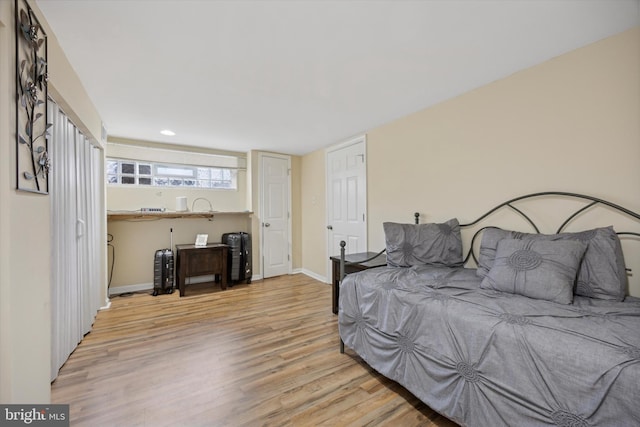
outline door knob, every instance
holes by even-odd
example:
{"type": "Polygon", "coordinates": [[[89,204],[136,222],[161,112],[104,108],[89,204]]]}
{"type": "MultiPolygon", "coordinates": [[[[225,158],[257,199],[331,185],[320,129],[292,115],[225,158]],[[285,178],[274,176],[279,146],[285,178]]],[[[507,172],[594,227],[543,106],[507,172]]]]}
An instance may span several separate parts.
{"type": "Polygon", "coordinates": [[[327,227],[325,227],[329,230],[332,230],[333,229],[332,225],[327,225],[327,227]]]}
{"type": "Polygon", "coordinates": [[[264,223],[264,227],[270,227],[270,223],[264,223]]]}

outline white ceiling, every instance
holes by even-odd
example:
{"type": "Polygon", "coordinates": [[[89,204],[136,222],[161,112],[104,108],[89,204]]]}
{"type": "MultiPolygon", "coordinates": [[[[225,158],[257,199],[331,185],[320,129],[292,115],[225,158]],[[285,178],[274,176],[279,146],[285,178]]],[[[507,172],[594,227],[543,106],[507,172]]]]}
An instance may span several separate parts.
{"type": "Polygon", "coordinates": [[[517,71],[640,24],[640,0],[531,0],[329,1],[83,0],[38,0],[38,4],[103,119],[110,136],[240,151],[255,149],[294,154],[306,154],[509,75],[517,71]],[[177,135],[169,138],[158,133],[163,129],[172,129],[177,135]]]}

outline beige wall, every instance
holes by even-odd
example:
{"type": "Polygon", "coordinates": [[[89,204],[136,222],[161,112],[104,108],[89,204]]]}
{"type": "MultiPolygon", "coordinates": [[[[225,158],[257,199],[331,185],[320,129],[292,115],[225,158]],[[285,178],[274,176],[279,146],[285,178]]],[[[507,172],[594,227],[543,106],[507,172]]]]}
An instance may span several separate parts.
{"type": "Polygon", "coordinates": [[[303,191],[301,197],[302,221],[302,264],[305,272],[318,278],[323,278],[327,282],[331,281],[327,276],[327,264],[328,260],[326,220],[326,171],[325,167],[326,155],[323,149],[302,157],[302,185],[303,191]]]}
{"type": "Polygon", "coordinates": [[[249,197],[250,201],[251,209],[254,213],[252,216],[251,227],[253,251],[252,263],[254,276],[255,275],[259,277],[262,275],[260,259],[261,260],[260,220],[259,179],[259,170],[258,151],[253,150],[249,152],[247,160],[249,188],[251,193],[249,197]]]}
{"type": "MultiPolygon", "coordinates": [[[[48,196],[15,191],[15,104],[14,1],[1,0],[0,5],[0,65],[0,91],[3,95],[0,101],[0,201],[0,285],[0,403],[48,403],[50,399],[50,345],[51,339],[50,300],[50,200],[48,196]]],[[[66,105],[65,110],[84,131],[87,136],[100,140],[100,119],[76,76],[61,51],[54,35],[47,26],[38,10],[34,7],[48,36],[49,91],[59,103],[66,105]]]]}
{"type": "Polygon", "coordinates": [[[302,183],[302,158],[299,156],[291,156],[291,210],[292,232],[291,240],[292,242],[292,271],[299,271],[302,267],[302,222],[301,207],[302,183]]]}
{"type": "Polygon", "coordinates": [[[214,211],[235,211],[240,212],[248,210],[245,199],[246,177],[245,171],[238,171],[238,190],[193,189],[179,188],[160,188],[156,187],[148,188],[143,187],[107,186],[107,209],[111,211],[137,211],[143,208],[164,208],[168,211],[176,211],[176,197],[187,197],[187,210],[196,212],[209,210],[208,200],[211,204],[214,211]],[[207,200],[196,200],[202,198],[207,200]]]}
{"type": "MultiPolygon", "coordinates": [[[[556,190],[585,193],[611,200],[640,212],[639,188],[640,184],[640,62],[640,28],[629,31],[558,57],[435,106],[367,132],[368,172],[369,251],[384,248],[383,221],[411,222],[415,211],[422,213],[422,221],[440,221],[456,216],[462,221],[471,220],[494,205],[511,197],[535,191],[556,190]]],[[[303,200],[303,266],[321,275],[325,270],[317,260],[326,259],[325,237],[319,230],[324,226],[324,216],[318,215],[310,201],[309,188],[320,191],[314,183],[311,170],[323,171],[324,156],[316,152],[303,157],[304,177],[310,176],[303,200]]],[[[626,244],[627,262],[636,272],[640,271],[640,247],[636,252],[626,244]]],[[[632,280],[632,293],[640,296],[640,276],[636,273],[632,280]]]]}

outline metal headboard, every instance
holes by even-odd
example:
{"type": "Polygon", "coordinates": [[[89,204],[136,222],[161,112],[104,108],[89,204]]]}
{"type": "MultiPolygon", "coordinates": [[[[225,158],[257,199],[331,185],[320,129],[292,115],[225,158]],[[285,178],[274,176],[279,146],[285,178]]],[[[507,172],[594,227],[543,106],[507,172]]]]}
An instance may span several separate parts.
{"type": "MultiPolygon", "coordinates": [[[[360,264],[365,263],[371,261],[375,259],[381,255],[386,252],[386,248],[377,253],[373,256],[364,260],[359,260],[356,262],[352,262],[346,261],[345,256],[345,251],[346,243],[343,239],[340,242],[340,280],[341,282],[345,275],[345,268],[344,270],[345,265],[356,264],[354,263],[360,264]]],[[[414,222],[416,225],[419,224],[419,217],[420,215],[417,211],[414,215],[414,222]]]]}
{"type": "MultiPolygon", "coordinates": [[[[460,224],[460,228],[469,228],[475,226],[488,217],[503,208],[507,207],[514,211],[526,220],[537,234],[541,232],[535,222],[520,209],[514,205],[516,202],[546,196],[560,196],[589,201],[586,205],[581,207],[567,217],[557,229],[556,233],[562,232],[578,215],[599,204],[607,207],[640,221],[640,214],[612,202],[592,196],[576,193],[556,191],[547,191],[528,194],[508,200],[496,206],[469,223],[460,224]]],[[[495,226],[486,226],[477,230],[472,237],[470,247],[462,263],[466,264],[471,257],[477,265],[477,257],[474,251],[475,242],[482,231],[495,226]]],[[[345,251],[346,241],[340,241],[340,280],[344,279],[344,266],[352,263],[345,260],[345,251]]],[[[385,248],[371,257],[365,260],[360,260],[356,263],[363,263],[371,261],[384,253],[386,250],[385,248]]],[[[617,232],[618,235],[627,235],[640,237],[640,233],[628,231],[617,232]]],[[[419,218],[420,214],[416,212],[414,215],[414,220],[415,224],[419,224],[419,218]]]]}
{"type": "MultiPolygon", "coordinates": [[[[567,217],[556,230],[555,233],[560,233],[580,214],[597,205],[602,205],[640,221],[640,214],[612,202],[592,196],[575,193],[552,191],[527,194],[511,199],[500,204],[491,209],[479,217],[474,221],[460,225],[461,228],[470,228],[479,223],[494,213],[505,207],[509,208],[518,214],[528,222],[536,233],[540,233],[539,229],[532,219],[528,216],[520,209],[513,204],[524,200],[547,196],[559,196],[587,201],[590,202],[581,207],[567,217]]],[[[474,249],[476,240],[483,230],[495,226],[486,226],[477,230],[472,237],[470,247],[464,259],[465,265],[471,257],[477,265],[478,261],[474,249]]],[[[624,231],[615,233],[619,235],[628,235],[640,237],[640,233],[628,231],[624,231]]]]}

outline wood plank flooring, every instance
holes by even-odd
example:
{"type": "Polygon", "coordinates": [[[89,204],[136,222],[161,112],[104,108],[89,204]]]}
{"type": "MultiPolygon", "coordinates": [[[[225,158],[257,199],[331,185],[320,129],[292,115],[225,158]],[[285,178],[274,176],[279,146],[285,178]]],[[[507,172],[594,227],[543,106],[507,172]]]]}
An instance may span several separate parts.
{"type": "Polygon", "coordinates": [[[146,293],[138,293],[128,297],[113,297],[111,309],[99,312],[93,328],[62,368],[52,387],[52,403],[70,403],[71,426],[317,426],[426,426],[453,427],[457,425],[437,414],[396,383],[386,379],[374,371],[349,349],[343,354],[339,353],[337,317],[331,313],[331,286],[299,274],[237,285],[223,292],[211,284],[191,285],[182,299],[177,293],[153,297],[146,293]]]}

